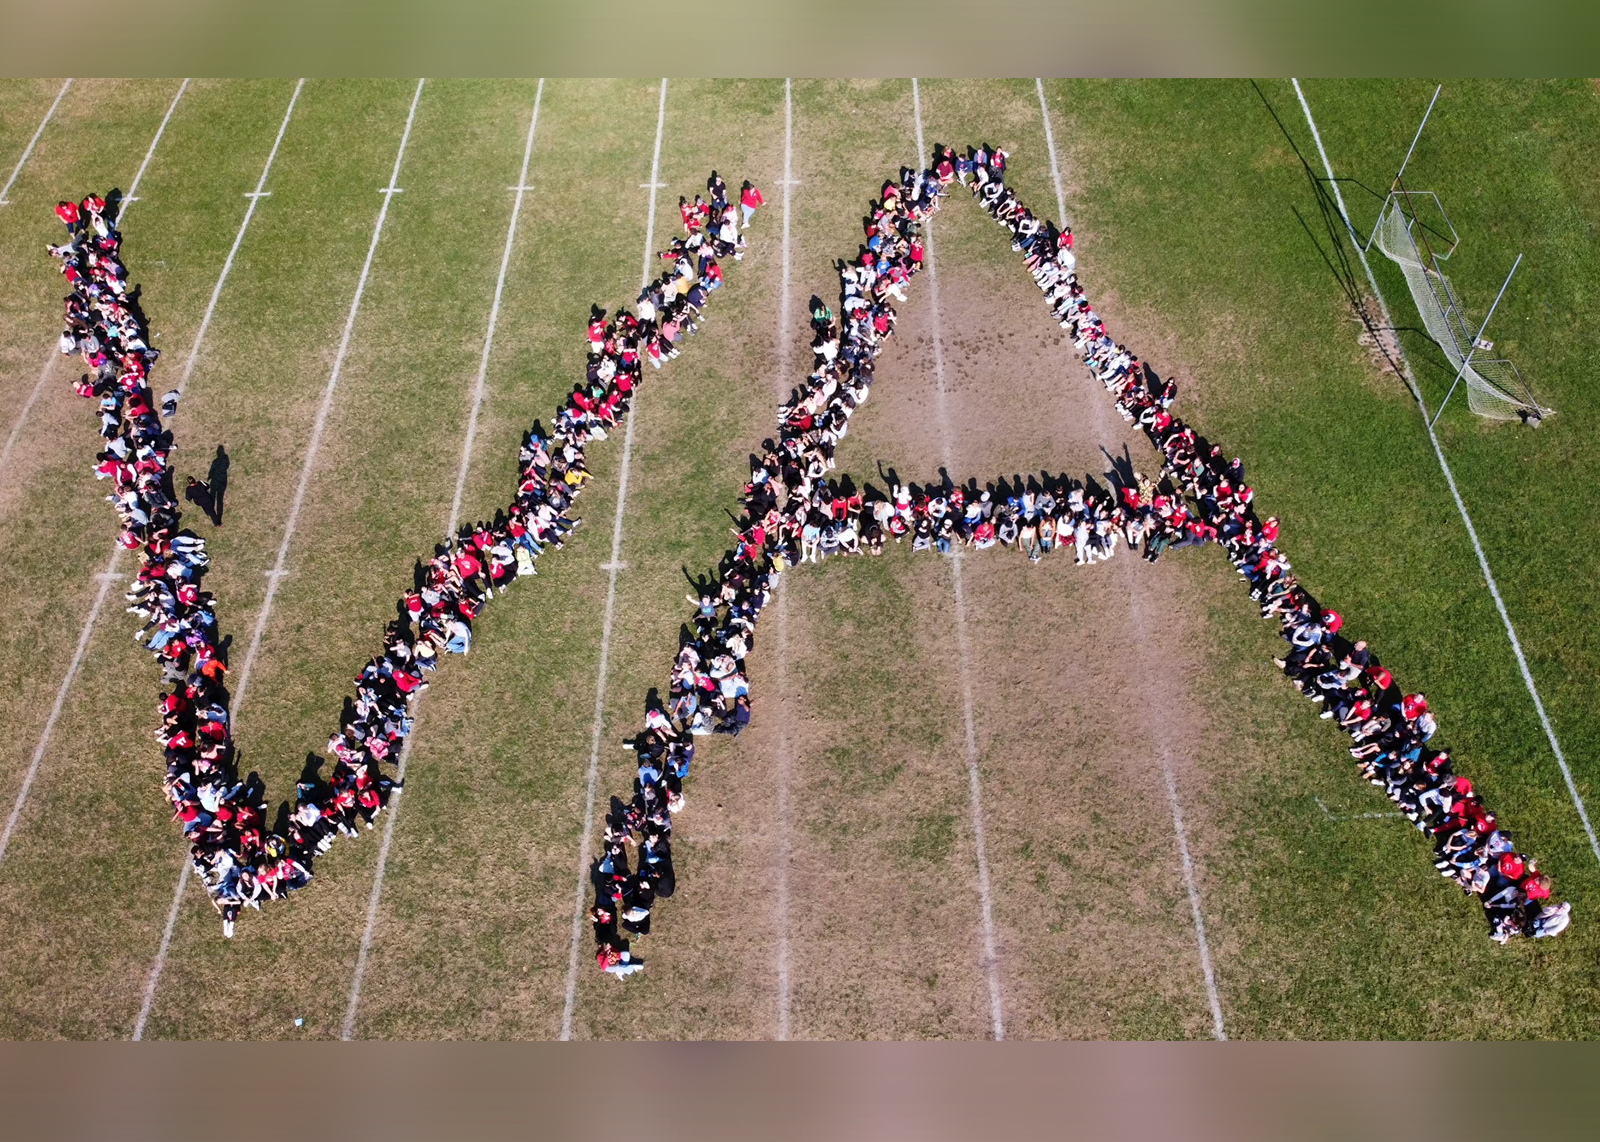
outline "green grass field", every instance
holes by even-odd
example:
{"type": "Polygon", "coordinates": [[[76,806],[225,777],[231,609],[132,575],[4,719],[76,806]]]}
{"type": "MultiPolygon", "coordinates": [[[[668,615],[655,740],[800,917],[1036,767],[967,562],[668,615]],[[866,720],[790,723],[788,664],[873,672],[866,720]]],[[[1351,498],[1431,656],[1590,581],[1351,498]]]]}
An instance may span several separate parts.
{"type": "MultiPolygon", "coordinates": [[[[1157,756],[1176,772],[1227,1035],[1239,1038],[1590,1037],[1600,1017],[1600,875],[1410,394],[1373,361],[1323,250],[1332,245],[1296,150],[1321,167],[1288,82],[1045,82],[1082,278],[1115,332],[1180,379],[1182,415],[1241,456],[1303,579],[1440,714],[1442,740],[1575,909],[1560,939],[1497,948],[1474,907],[1433,872],[1425,843],[1357,776],[1343,746],[1270,667],[1277,642],[1215,550],[1090,569],[968,561],[976,721],[1005,1031],[1011,1037],[1207,1037],[1214,1030],[1157,756]],[[1124,639],[1135,591],[1148,640],[1124,639]],[[1159,702],[1129,703],[1154,678],[1159,702]]],[[[579,536],[485,616],[471,655],[444,668],[423,702],[352,1031],[365,1038],[507,1038],[582,1037],[773,1037],[783,1016],[793,1037],[983,1037],[990,1032],[948,567],[905,552],[799,570],[786,581],[787,657],[763,624],[755,726],[697,759],[675,843],[681,888],[640,947],[649,969],[621,985],[582,962],[570,1005],[567,980],[622,442],[593,446],[579,536]],[[774,908],[782,852],[788,852],[788,911],[774,908]]],[[[445,530],[537,81],[428,81],[410,136],[237,730],[244,758],[279,799],[326,736],[413,567],[445,530]]],[[[0,1037],[127,1038],[150,995],[146,1038],[338,1038],[345,1026],[380,836],[337,844],[307,892],[244,919],[230,943],[195,885],[183,897],[156,988],[149,987],[183,857],[160,790],[154,672],[114,588],[91,631],[0,867],[0,1037]]],[[[772,432],[781,357],[804,369],[804,300],[836,293],[832,262],[855,251],[865,202],[917,149],[910,82],[794,82],[791,187],[786,188],[783,81],[671,81],[661,125],[657,249],[710,169],[761,184],[768,200],[700,335],[640,393],[603,704],[598,794],[624,789],[644,692],[665,682],[688,584],[722,552],[750,450],[772,432]],[[784,193],[791,195],[789,313],[782,313],[784,193]]],[[[1489,333],[1558,414],[1537,431],[1478,421],[1458,393],[1438,431],[1583,798],[1600,797],[1594,550],[1582,538],[1600,454],[1584,443],[1595,408],[1585,317],[1598,273],[1595,85],[1449,82],[1406,179],[1439,193],[1463,239],[1451,277],[1480,316],[1518,250],[1527,255],[1489,333]]],[[[240,659],[260,611],[416,81],[307,81],[197,357],[178,423],[178,475],[202,475],[218,444],[232,456],[226,525],[210,540],[220,618],[240,659]]],[[[520,431],[552,413],[581,369],[587,307],[632,301],[644,253],[660,81],[546,81],[463,500],[469,520],[509,502],[520,431]]],[[[993,223],[954,195],[934,225],[959,474],[1097,465],[1100,445],[1140,447],[1078,365],[993,223]]],[[[0,534],[11,554],[0,665],[0,812],[22,789],[109,558],[114,520],[91,473],[93,418],[58,359],[0,477],[0,534]]],[[[295,86],[279,81],[193,81],[174,110],[127,215],[125,256],[164,354],[155,384],[176,383],[295,86]]],[[[77,80],[0,208],[0,435],[11,431],[59,331],[53,202],[130,183],[179,84],[77,80]]],[[[841,471],[935,471],[931,299],[924,274],[839,460],[841,471]]],[[[927,81],[919,89],[927,142],[992,141],[1012,153],[1011,183],[1036,211],[1055,215],[1055,188],[1034,81],[927,81]]],[[[1434,86],[1426,81],[1308,81],[1304,87],[1337,173],[1384,189],[1434,86]]],[[[61,84],[0,81],[0,178],[9,173],[61,84]]],[[[1401,335],[1430,408],[1451,380],[1437,349],[1401,335]]],[[[1417,324],[1398,270],[1374,265],[1398,325],[1417,324]]],[[[1345,184],[1357,228],[1371,226],[1378,202],[1345,184]]]]}

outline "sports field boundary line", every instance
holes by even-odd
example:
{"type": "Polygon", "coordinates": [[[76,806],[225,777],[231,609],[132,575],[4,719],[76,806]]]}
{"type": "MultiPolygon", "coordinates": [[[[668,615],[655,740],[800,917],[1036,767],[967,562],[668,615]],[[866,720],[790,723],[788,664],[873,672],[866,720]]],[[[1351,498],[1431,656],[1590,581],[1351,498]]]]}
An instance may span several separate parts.
{"type": "MultiPolygon", "coordinates": [[[[326,386],[303,461],[301,473],[272,570],[268,574],[268,587],[230,705],[230,727],[236,734],[238,714],[279,585],[286,574],[284,566],[313,469],[366,284],[393,196],[385,193],[328,382],[326,386]]],[[[178,906],[189,871],[189,858],[185,855],[175,899],[149,979],[132,1039],[140,1041],[154,1001],[180,910],[178,906]]],[[[425,79],[418,79],[388,186],[395,185],[414,121],[425,79]]]]}
{"type": "MultiPolygon", "coordinates": [[[[1227,1039],[1225,1026],[1195,873],[1175,777],[1172,767],[1170,743],[1165,736],[1159,736],[1158,748],[1180,860],[1180,864],[1196,937],[1201,972],[1213,1024],[1213,1037],[1221,1042],[1227,1039]]],[[[1060,224],[1068,225],[1063,185],[1048,105],[1041,77],[1036,77],[1036,85],[1049,155],[1060,224]]],[[[1147,646],[1143,616],[1136,588],[1130,588],[1130,611],[1141,650],[1147,646]]],[[[1104,401],[1095,401],[1096,433],[1104,440],[1108,439],[1104,401]]],[[[1119,560],[1124,581],[1128,582],[1127,567],[1119,560]]]]}
{"type": "MultiPolygon", "coordinates": [[[[37,382],[17,416],[0,451],[0,482],[4,479],[8,461],[32,409],[43,392],[59,352],[58,346],[51,344],[37,382]]],[[[167,109],[131,183],[126,197],[118,205],[117,228],[121,230],[127,209],[136,199],[137,189],[174,112],[191,80],[185,77],[167,109]]]]}
{"type": "MultiPolygon", "coordinates": [[[[579,851],[577,887],[560,1040],[571,1040],[576,996],[589,852],[592,843],[595,791],[597,786],[600,748],[603,734],[609,660],[609,645],[614,622],[617,580],[621,565],[620,555],[634,432],[642,390],[636,389],[627,421],[622,454],[608,574],[608,587],[602,629],[590,757],[587,775],[582,837],[579,851]]],[[[640,290],[649,284],[657,198],[660,182],[660,162],[668,79],[662,78],[649,189],[650,193],[640,290]]]]}
{"type": "Polygon", "coordinates": [[[73,82],[73,78],[66,78],[19,158],[4,186],[0,188],[0,206],[11,205],[6,196],[12,188],[55,112],[73,82]]]}
{"type": "MultiPolygon", "coordinates": [[[[1418,405],[1435,455],[1472,544],[1481,572],[1503,624],[1521,674],[1597,862],[1600,863],[1600,843],[1535,683],[1518,637],[1480,541],[1430,419],[1426,405],[1413,378],[1406,375],[1405,380],[1418,405]]],[[[1361,243],[1355,232],[1321,136],[1298,78],[1290,78],[1315,142],[1341,215],[1379,306],[1386,327],[1393,328],[1393,320],[1361,243]]],[[[1398,338],[1395,343],[1407,373],[1412,371],[1398,338]]]]}
{"type": "MultiPolygon", "coordinates": [[[[777,588],[776,680],[779,697],[777,713],[776,801],[778,833],[776,911],[777,1040],[786,1041],[790,1038],[791,1008],[791,973],[789,935],[790,880],[789,875],[789,788],[792,765],[787,707],[788,626],[786,576],[780,576],[777,588]]],[[[793,135],[792,78],[785,78],[785,127],[780,296],[777,319],[777,372],[775,390],[780,403],[785,397],[792,357],[788,323],[791,318],[791,216],[793,180],[793,135]]]]}
{"type": "MultiPolygon", "coordinates": [[[[1005,1038],[1003,1000],[993,916],[993,902],[982,805],[978,747],[976,741],[970,642],[968,633],[961,557],[950,557],[956,620],[959,675],[962,689],[965,756],[968,778],[970,814],[974,840],[977,888],[981,908],[982,964],[989,994],[992,1036],[997,1042],[1005,1038]]],[[[931,215],[922,225],[928,275],[937,406],[945,470],[955,470],[948,412],[937,274],[931,215]]],[[[929,160],[925,148],[918,79],[912,78],[912,87],[918,170],[929,160]]]]}
{"type": "MultiPolygon", "coordinates": [[[[482,404],[485,394],[486,375],[498,321],[521,209],[528,187],[527,174],[533,148],[545,81],[542,77],[538,83],[518,181],[478,369],[457,478],[446,530],[447,538],[455,535],[482,404]]],[[[355,966],[341,1034],[343,1041],[353,1040],[366,967],[375,932],[383,884],[400,804],[391,793],[355,966]]],[[[412,706],[412,732],[406,736],[397,764],[397,792],[403,783],[412,747],[420,728],[420,694],[412,706]]]]}

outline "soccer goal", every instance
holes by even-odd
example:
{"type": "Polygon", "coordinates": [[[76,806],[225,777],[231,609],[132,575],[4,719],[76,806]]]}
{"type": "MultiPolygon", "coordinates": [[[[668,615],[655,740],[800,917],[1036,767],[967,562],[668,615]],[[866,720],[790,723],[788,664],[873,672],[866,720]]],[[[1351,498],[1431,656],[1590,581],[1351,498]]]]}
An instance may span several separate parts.
{"type": "Polygon", "coordinates": [[[1483,417],[1502,420],[1520,419],[1534,425],[1555,410],[1541,405],[1510,360],[1487,357],[1494,343],[1483,340],[1488,318],[1475,331],[1455,289],[1441,268],[1460,241],[1435,192],[1407,190],[1398,178],[1385,202],[1371,242],[1402,270],[1425,327],[1456,371],[1455,385],[1465,380],[1470,410],[1483,417]]]}

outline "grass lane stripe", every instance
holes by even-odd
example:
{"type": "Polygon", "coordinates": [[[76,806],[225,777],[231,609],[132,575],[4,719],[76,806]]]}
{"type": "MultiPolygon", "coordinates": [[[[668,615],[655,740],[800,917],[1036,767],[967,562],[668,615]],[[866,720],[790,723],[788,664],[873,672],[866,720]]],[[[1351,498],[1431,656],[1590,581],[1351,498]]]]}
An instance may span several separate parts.
{"type": "Polygon", "coordinates": [[[260,200],[269,194],[262,189],[274,163],[294,109],[306,81],[302,78],[297,81],[274,141],[253,193],[247,194],[248,203],[247,210],[227,255],[221,272],[214,287],[178,383],[176,387],[180,393],[185,390],[197,362],[200,350],[234,261],[260,200]]]}
{"type": "Polygon", "coordinates": [[[93,629],[111,586],[116,579],[122,549],[118,545],[104,571],[99,574],[100,586],[82,629],[72,658],[49,713],[10,814],[0,835],[0,861],[4,860],[12,837],[30,794],[69,691],[83,660],[93,629]]]}
{"type": "Polygon", "coordinates": [[[43,117],[6,182],[0,189],[0,205],[10,205],[6,198],[56,110],[72,83],[72,78],[66,78],[55,98],[43,117]]]}
{"type": "MultiPolygon", "coordinates": [[[[335,360],[323,393],[282,537],[269,578],[267,593],[257,618],[232,702],[231,725],[237,730],[238,711],[243,704],[261,643],[281,581],[287,574],[285,566],[326,426],[373,262],[393,197],[385,193],[336,353],[335,360]]],[[[394,187],[408,142],[425,80],[419,80],[409,110],[389,186],[394,187]]]]}
{"type": "MultiPolygon", "coordinates": [[[[17,416],[4,444],[0,449],[0,481],[4,478],[7,463],[30,413],[39,398],[50,375],[59,350],[53,343],[49,350],[35,386],[17,416]]],[[[132,181],[127,195],[119,206],[117,225],[120,230],[129,205],[134,201],[137,189],[173,114],[190,81],[186,78],[182,82],[163,118],[132,181]]]]}
{"type": "MultiPolygon", "coordinates": [[[[784,577],[780,577],[776,590],[777,599],[776,678],[779,695],[777,725],[778,746],[776,762],[778,837],[776,908],[777,1039],[784,1042],[790,1038],[790,1009],[791,987],[789,933],[789,789],[791,761],[787,712],[787,594],[784,577]]],[[[785,78],[785,127],[780,299],[777,318],[777,362],[776,395],[780,402],[786,399],[791,358],[791,337],[787,329],[791,314],[791,216],[793,177],[793,144],[792,79],[785,78]]]]}
{"type": "MultiPolygon", "coordinates": [[[[1185,887],[1191,910],[1202,977],[1213,1022],[1213,1037],[1220,1041],[1226,1039],[1225,1027],[1194,869],[1172,763],[1170,745],[1166,737],[1158,734],[1160,743],[1158,747],[1185,887]]],[[[1035,78],[1061,224],[1066,225],[1067,212],[1052,126],[1041,78],[1035,78]]],[[[1130,586],[1130,609],[1141,653],[1147,645],[1137,587],[1130,586]]],[[[1096,432],[1103,440],[1109,439],[1104,402],[1095,401],[1096,432]]],[[[1130,580],[1128,565],[1118,561],[1124,580],[1130,580]]]]}
{"type": "Polygon", "coordinates": [[[1058,162],[1056,146],[1042,79],[1036,77],[1036,88],[1040,106],[1055,194],[1058,207],[1058,217],[1060,226],[1069,226],[1064,196],[1063,184],[1058,162]]]}
{"type": "MultiPolygon", "coordinates": [[[[527,184],[527,176],[538,120],[544,81],[541,77],[537,88],[514,200],[480,360],[446,533],[452,537],[456,530],[485,390],[486,374],[501,308],[504,288],[525,192],[531,189],[527,184]]],[[[363,929],[340,1037],[346,1041],[353,1039],[366,966],[376,926],[382,887],[400,802],[390,797],[363,929]]],[[[413,727],[402,746],[397,765],[397,780],[403,782],[412,746],[417,736],[421,699],[419,694],[412,705],[413,727]]]]}
{"type": "MultiPolygon", "coordinates": [[[[1405,377],[1421,412],[1433,450],[1474,549],[1481,572],[1503,624],[1523,680],[1532,700],[1596,860],[1600,863],[1600,843],[1542,700],[1479,538],[1432,425],[1420,392],[1411,378],[1405,377]]],[[[1322,160],[1340,212],[1379,306],[1386,327],[1393,328],[1392,318],[1360,241],[1356,236],[1319,131],[1298,79],[1292,79],[1293,86],[1322,160]]],[[[1396,346],[1408,373],[1411,368],[1397,339],[1396,346]]]]}
{"type": "MultiPolygon", "coordinates": [[[[994,1040],[1004,1040],[1004,1011],[993,917],[993,904],[982,806],[978,748],[976,742],[970,644],[960,555],[950,558],[956,616],[959,673],[961,681],[966,761],[969,781],[969,802],[975,849],[977,888],[980,901],[984,972],[990,999],[991,1028],[994,1040]]],[[[937,405],[944,464],[947,471],[955,470],[947,404],[937,275],[931,216],[923,224],[926,263],[928,268],[937,405]]],[[[912,78],[912,91],[919,170],[927,161],[921,112],[919,82],[912,78]]]]}
{"type": "MultiPolygon", "coordinates": [[[[237,730],[237,717],[279,586],[286,573],[284,567],[330,411],[333,398],[378,244],[393,196],[385,193],[343,332],[333,367],[322,398],[274,566],[268,574],[268,587],[240,673],[240,681],[233,695],[229,724],[237,730]]],[[[164,930],[156,960],[151,970],[133,1037],[135,1041],[141,1039],[163,971],[179,911],[175,903],[164,930]]],[[[419,79],[411,102],[389,185],[395,185],[408,141],[425,80],[419,79]]],[[[189,870],[189,860],[185,856],[174,899],[180,900],[189,870]]]]}
{"type": "MultiPolygon", "coordinates": [[[[589,852],[592,840],[595,794],[603,729],[610,640],[613,626],[624,517],[635,425],[638,419],[640,389],[636,389],[627,420],[619,477],[600,650],[590,757],[587,774],[583,831],[579,849],[577,887],[560,1039],[570,1041],[576,996],[589,852]]],[[[648,214],[641,277],[641,290],[650,282],[657,194],[660,187],[660,161],[668,80],[662,78],[651,176],[648,214]]]]}

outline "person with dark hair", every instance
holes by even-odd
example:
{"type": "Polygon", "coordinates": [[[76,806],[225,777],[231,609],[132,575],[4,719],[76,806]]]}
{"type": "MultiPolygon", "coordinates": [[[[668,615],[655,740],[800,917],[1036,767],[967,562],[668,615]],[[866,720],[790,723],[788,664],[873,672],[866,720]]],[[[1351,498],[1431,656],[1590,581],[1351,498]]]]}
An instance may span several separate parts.
{"type": "Polygon", "coordinates": [[[198,509],[204,513],[217,528],[222,526],[221,514],[209,484],[192,477],[187,480],[184,496],[187,501],[195,504],[198,509]]]}

